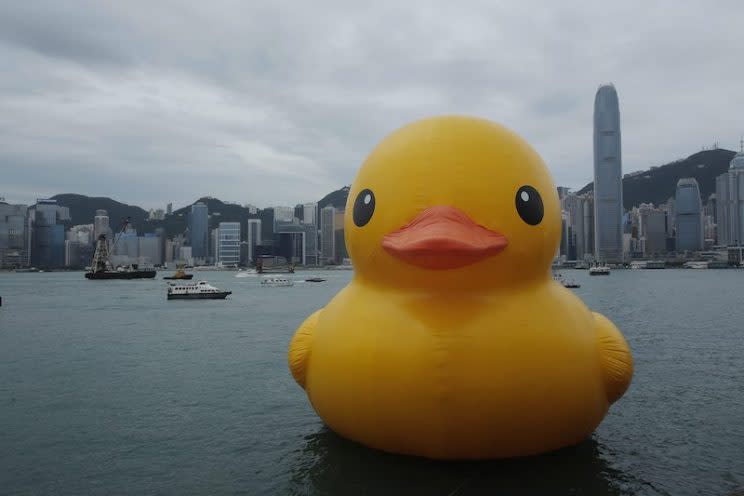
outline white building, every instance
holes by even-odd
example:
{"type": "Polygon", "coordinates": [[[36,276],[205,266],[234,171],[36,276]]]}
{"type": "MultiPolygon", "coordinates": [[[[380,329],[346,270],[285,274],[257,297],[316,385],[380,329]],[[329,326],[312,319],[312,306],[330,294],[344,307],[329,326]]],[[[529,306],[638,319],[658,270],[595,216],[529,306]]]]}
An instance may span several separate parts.
{"type": "Polygon", "coordinates": [[[237,267],[240,263],[240,245],[241,231],[239,222],[220,222],[218,230],[217,255],[219,265],[225,267],[237,267]]]}

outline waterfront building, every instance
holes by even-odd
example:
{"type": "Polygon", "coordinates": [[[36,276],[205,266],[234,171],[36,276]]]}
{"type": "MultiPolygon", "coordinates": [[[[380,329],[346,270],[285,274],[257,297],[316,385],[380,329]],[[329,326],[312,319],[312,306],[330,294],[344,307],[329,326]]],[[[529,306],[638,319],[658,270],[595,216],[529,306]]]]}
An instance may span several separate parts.
{"type": "Polygon", "coordinates": [[[336,243],[336,227],[335,223],[336,219],[336,209],[330,205],[325,207],[321,211],[321,245],[320,249],[321,253],[321,264],[333,264],[336,260],[336,252],[335,247],[336,243]]]}
{"type": "Polygon", "coordinates": [[[161,265],[163,261],[161,250],[161,237],[154,233],[148,233],[143,236],[138,238],[138,255],[137,260],[140,265],[153,266],[161,265]]]}
{"type": "Polygon", "coordinates": [[[94,244],[102,233],[105,236],[110,247],[113,242],[113,235],[112,230],[110,227],[110,223],[108,214],[106,210],[101,209],[96,211],[94,218],[93,240],[94,244]]]}
{"type": "Polygon", "coordinates": [[[209,254],[209,235],[208,231],[209,217],[207,204],[199,202],[191,206],[189,218],[189,228],[190,244],[192,248],[192,258],[206,260],[209,254]]]}
{"type": "Polygon", "coordinates": [[[593,251],[593,230],[594,226],[593,217],[593,198],[591,194],[578,195],[571,193],[566,193],[561,200],[561,207],[565,211],[567,225],[565,229],[565,234],[567,238],[566,255],[568,260],[585,260],[592,257],[593,251]]]}
{"type": "Polygon", "coordinates": [[[638,222],[638,239],[642,241],[642,255],[648,258],[658,256],[666,253],[666,243],[667,221],[666,212],[656,207],[652,204],[642,204],[637,208],[638,222]]]}
{"type": "Polygon", "coordinates": [[[740,150],[730,162],[729,170],[716,178],[716,212],[718,245],[729,247],[730,259],[733,263],[741,263],[741,248],[744,243],[744,150],[740,150]]]}
{"type": "Polygon", "coordinates": [[[192,246],[185,246],[183,245],[178,248],[178,253],[176,258],[178,263],[187,265],[192,266],[194,265],[194,260],[192,254],[192,246]]]}
{"type": "Polygon", "coordinates": [[[0,201],[0,268],[20,268],[27,267],[29,262],[29,246],[28,241],[29,236],[27,231],[28,223],[28,206],[17,204],[10,204],[0,201]]]}
{"type": "Polygon", "coordinates": [[[218,246],[217,251],[219,264],[224,267],[237,267],[240,263],[240,249],[241,227],[239,222],[220,222],[218,230],[218,246]]]}
{"type": "Polygon", "coordinates": [[[678,252],[693,251],[699,251],[703,249],[703,236],[702,207],[698,183],[694,178],[681,178],[677,184],[675,199],[676,207],[676,246],[678,252]]]}
{"type": "Polygon", "coordinates": [[[65,258],[65,232],[63,222],[70,220],[69,209],[58,205],[56,200],[46,199],[39,199],[36,204],[29,209],[28,221],[30,226],[31,242],[30,264],[37,267],[44,268],[56,268],[64,266],[65,258]]]}
{"type": "Polygon", "coordinates": [[[620,118],[618,97],[614,85],[602,85],[595,95],[593,128],[594,142],[594,228],[595,256],[599,261],[611,263],[619,263],[623,261],[623,231],[622,222],[623,208],[620,118]]]}
{"type": "Polygon", "coordinates": [[[245,263],[250,264],[254,262],[257,256],[256,247],[262,244],[262,223],[261,219],[248,219],[247,224],[247,231],[246,236],[247,250],[245,263]]]}

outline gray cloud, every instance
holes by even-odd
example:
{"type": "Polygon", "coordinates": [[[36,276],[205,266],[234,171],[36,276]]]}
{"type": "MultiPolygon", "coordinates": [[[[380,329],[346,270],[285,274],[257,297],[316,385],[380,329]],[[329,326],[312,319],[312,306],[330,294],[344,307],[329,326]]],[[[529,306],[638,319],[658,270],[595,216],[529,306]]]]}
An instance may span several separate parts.
{"type": "Polygon", "coordinates": [[[95,1],[0,3],[0,195],[17,202],[66,191],[102,195],[150,207],[173,201],[180,206],[204,194],[264,206],[314,200],[353,179],[357,167],[377,141],[395,128],[417,118],[440,113],[474,114],[499,121],[523,135],[542,154],[558,183],[578,187],[591,180],[591,119],[594,90],[602,82],[613,81],[620,92],[625,171],[630,171],[676,159],[715,141],[734,148],[744,127],[738,115],[744,99],[739,87],[744,73],[737,53],[744,36],[738,25],[744,6],[737,2],[718,2],[713,9],[705,2],[626,2],[611,4],[536,1],[517,5],[476,2],[456,6],[450,2],[380,2],[375,4],[271,2],[99,2],[95,1]]]}

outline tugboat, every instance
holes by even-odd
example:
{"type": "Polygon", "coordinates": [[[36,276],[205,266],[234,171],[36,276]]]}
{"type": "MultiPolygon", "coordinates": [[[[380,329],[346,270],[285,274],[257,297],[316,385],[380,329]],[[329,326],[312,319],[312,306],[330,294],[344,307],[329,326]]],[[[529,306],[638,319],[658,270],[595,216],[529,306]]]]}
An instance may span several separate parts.
{"type": "MultiPolygon", "coordinates": [[[[111,266],[109,251],[107,246],[105,234],[101,234],[98,239],[90,270],[85,273],[85,278],[90,280],[109,279],[150,279],[155,277],[156,273],[155,269],[139,269],[137,264],[125,267],[119,267],[115,269],[111,266]]],[[[123,226],[111,249],[113,251],[126,227],[129,223],[129,219],[125,219],[123,226]]]]}
{"type": "Polygon", "coordinates": [[[166,276],[162,278],[165,280],[190,280],[193,278],[193,274],[187,274],[184,269],[182,265],[179,265],[175,273],[171,276],[166,276]]]}
{"type": "Polygon", "coordinates": [[[229,291],[223,291],[211,285],[206,281],[201,281],[197,283],[168,283],[167,300],[178,299],[224,299],[233,292],[229,291]]]}

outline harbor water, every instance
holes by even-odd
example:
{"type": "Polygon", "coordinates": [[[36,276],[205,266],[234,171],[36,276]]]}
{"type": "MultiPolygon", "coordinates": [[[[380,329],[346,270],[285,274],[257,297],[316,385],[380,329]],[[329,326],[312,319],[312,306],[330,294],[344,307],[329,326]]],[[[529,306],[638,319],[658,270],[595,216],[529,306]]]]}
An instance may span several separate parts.
{"type": "Polygon", "coordinates": [[[170,495],[211,494],[384,495],[567,494],[732,495],[744,488],[744,270],[619,270],[600,278],[579,270],[563,272],[582,286],[575,290],[591,308],[608,316],[622,329],[633,351],[636,367],[633,384],[590,439],[578,446],[539,457],[493,462],[444,463],[381,453],[341,439],[325,428],[288,372],[286,354],[289,338],[303,319],[326,302],[351,279],[351,271],[300,272],[293,276],[300,280],[315,274],[328,279],[320,284],[299,282],[293,287],[261,288],[258,278],[234,278],[234,272],[197,272],[194,280],[205,279],[216,286],[234,292],[226,301],[167,301],[161,272],[156,280],[87,281],[81,273],[0,273],[0,494],[135,494],[170,495]]]}

